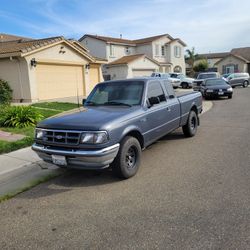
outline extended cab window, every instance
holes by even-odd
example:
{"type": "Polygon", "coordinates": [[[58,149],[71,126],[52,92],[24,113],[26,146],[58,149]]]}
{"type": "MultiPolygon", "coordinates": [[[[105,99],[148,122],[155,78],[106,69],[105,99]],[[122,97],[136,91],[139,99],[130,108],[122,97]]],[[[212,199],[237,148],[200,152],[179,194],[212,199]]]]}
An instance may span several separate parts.
{"type": "Polygon", "coordinates": [[[169,82],[168,81],[164,81],[164,85],[166,90],[168,94],[168,96],[170,96],[174,97],[175,95],[173,88],[169,82]]]}
{"type": "Polygon", "coordinates": [[[152,97],[158,97],[160,101],[161,102],[166,101],[166,98],[162,88],[160,82],[156,81],[154,82],[150,82],[148,86],[148,91],[147,98],[150,99],[152,97]]]}

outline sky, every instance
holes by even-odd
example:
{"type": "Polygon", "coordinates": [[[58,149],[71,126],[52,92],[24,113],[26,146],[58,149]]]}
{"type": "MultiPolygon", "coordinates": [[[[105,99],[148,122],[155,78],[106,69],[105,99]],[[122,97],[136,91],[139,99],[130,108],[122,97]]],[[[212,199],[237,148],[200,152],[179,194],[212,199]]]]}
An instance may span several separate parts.
{"type": "Polygon", "coordinates": [[[93,34],[118,37],[122,34],[123,38],[132,39],[137,39],[162,34],[169,34],[173,37],[182,39],[187,45],[187,48],[195,47],[196,52],[202,53],[225,52],[237,47],[250,47],[250,0],[139,0],[32,0],[0,0],[0,33],[14,34],[27,37],[38,38],[42,38],[54,36],[63,36],[70,38],[78,39],[85,34],[93,34]]]}

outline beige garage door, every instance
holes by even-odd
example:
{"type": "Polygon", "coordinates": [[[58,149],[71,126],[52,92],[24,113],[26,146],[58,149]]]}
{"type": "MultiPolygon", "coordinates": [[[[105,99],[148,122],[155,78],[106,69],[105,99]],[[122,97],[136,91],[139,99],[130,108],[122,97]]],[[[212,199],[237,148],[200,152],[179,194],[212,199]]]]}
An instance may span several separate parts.
{"type": "Polygon", "coordinates": [[[138,77],[147,76],[151,76],[151,74],[155,71],[152,69],[144,69],[146,70],[140,69],[135,69],[131,70],[133,71],[133,77],[138,77]]]}
{"type": "Polygon", "coordinates": [[[90,84],[89,89],[90,91],[94,88],[97,83],[99,83],[100,79],[99,74],[99,66],[93,65],[91,65],[90,68],[89,73],[90,71],[90,84]]]}
{"type": "Polygon", "coordinates": [[[85,96],[85,91],[83,77],[83,66],[60,65],[38,64],[36,68],[36,77],[38,89],[38,96],[39,100],[43,100],[59,98],[70,97],[79,95],[80,96],[85,96]]]}

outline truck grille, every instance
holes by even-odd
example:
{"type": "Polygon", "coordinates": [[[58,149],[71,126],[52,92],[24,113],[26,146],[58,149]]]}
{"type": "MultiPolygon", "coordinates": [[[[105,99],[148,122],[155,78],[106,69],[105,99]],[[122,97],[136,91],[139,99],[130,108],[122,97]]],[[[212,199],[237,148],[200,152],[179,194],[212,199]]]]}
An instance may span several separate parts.
{"type": "Polygon", "coordinates": [[[49,130],[43,130],[43,141],[46,142],[56,144],[60,144],[75,145],[79,144],[80,136],[81,136],[81,132],[75,131],[71,131],[49,130]]]}

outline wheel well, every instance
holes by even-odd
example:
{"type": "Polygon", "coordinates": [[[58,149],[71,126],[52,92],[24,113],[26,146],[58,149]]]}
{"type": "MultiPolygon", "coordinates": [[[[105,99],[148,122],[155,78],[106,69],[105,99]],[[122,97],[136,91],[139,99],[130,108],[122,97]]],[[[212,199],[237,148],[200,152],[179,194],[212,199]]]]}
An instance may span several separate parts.
{"type": "Polygon", "coordinates": [[[194,106],[190,109],[193,110],[196,114],[197,116],[198,114],[198,110],[196,106],[194,106]]]}
{"type": "Polygon", "coordinates": [[[132,131],[131,131],[127,134],[125,135],[128,136],[132,136],[136,138],[139,142],[141,146],[142,150],[144,147],[144,139],[140,132],[136,130],[132,131]]]}

